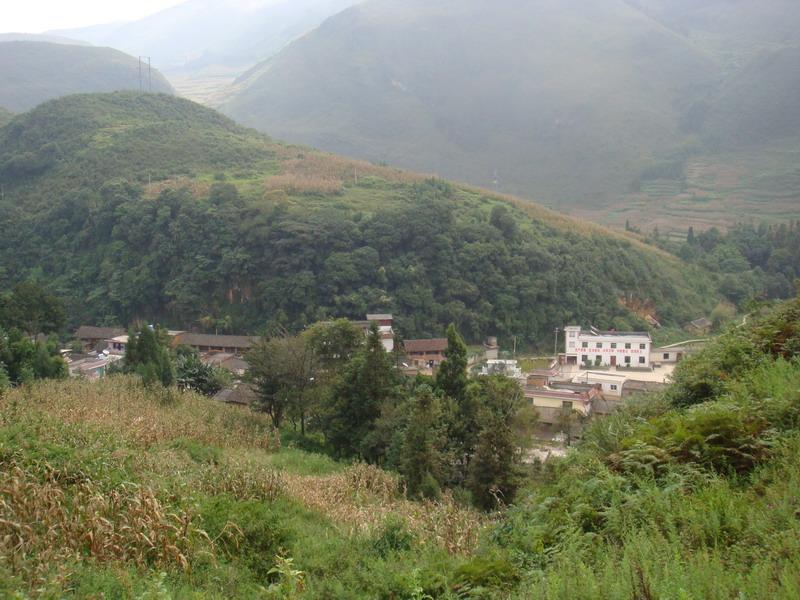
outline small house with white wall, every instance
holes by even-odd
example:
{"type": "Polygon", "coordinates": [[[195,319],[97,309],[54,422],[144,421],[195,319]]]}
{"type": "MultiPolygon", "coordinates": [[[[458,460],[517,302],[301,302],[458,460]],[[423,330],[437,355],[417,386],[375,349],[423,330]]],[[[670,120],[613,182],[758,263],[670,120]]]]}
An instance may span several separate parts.
{"type": "Polygon", "coordinates": [[[558,423],[562,417],[576,411],[581,417],[589,417],[593,410],[593,403],[599,396],[599,390],[594,387],[576,390],[543,388],[529,386],[525,387],[525,397],[532,405],[538,414],[540,423],[553,424],[558,423]]]}
{"type": "Polygon", "coordinates": [[[628,378],[628,375],[610,372],[584,371],[572,378],[572,382],[599,386],[604,397],[619,398],[622,396],[624,384],[628,378]]]}

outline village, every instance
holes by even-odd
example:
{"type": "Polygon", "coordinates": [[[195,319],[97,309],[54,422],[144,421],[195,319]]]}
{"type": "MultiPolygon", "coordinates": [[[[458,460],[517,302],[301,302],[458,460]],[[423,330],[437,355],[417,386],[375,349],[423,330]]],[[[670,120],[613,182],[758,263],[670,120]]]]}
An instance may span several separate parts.
{"type": "MultiPolygon", "coordinates": [[[[589,419],[611,414],[632,396],[657,391],[666,387],[677,364],[705,344],[706,339],[700,338],[656,348],[648,332],[602,331],[594,327],[585,330],[578,326],[568,326],[555,331],[556,336],[563,332],[561,352],[556,338],[556,355],[531,359],[502,351],[496,338],[488,337],[481,347],[471,349],[468,368],[473,377],[501,375],[517,381],[538,417],[536,436],[539,440],[569,444],[572,438],[589,419]]],[[[204,364],[230,371],[232,384],[215,395],[214,399],[228,404],[249,405],[257,401],[257,392],[247,382],[247,353],[260,338],[251,336],[208,334],[169,330],[168,334],[173,348],[186,346],[196,351],[204,364]]],[[[62,351],[72,376],[94,380],[104,377],[112,366],[124,357],[129,336],[123,328],[82,326],[75,333],[76,342],[71,349],[62,351]]],[[[392,314],[368,314],[364,320],[352,322],[366,334],[372,325],[376,324],[385,352],[399,355],[398,366],[406,376],[434,375],[446,356],[449,341],[445,338],[397,340],[392,314]]],[[[692,322],[693,327],[702,328],[706,323],[692,322]]]]}

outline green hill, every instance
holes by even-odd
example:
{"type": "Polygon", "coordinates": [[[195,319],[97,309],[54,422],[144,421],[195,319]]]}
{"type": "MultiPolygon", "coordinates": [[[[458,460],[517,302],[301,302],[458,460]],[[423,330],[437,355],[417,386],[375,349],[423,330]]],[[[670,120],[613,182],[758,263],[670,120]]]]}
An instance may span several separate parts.
{"type": "MultiPolygon", "coordinates": [[[[139,67],[136,59],[114,49],[30,41],[0,41],[0,78],[3,82],[0,92],[0,106],[16,112],[23,112],[49,99],[77,93],[102,92],[139,88],[139,67]]],[[[172,92],[171,86],[158,71],[153,70],[151,83],[153,92],[172,92]]]]}
{"type": "Polygon", "coordinates": [[[552,213],[535,205],[417,175],[279,143],[237,125],[210,109],[171,96],[116,93],[77,96],[51,101],[18,118],[0,132],[0,176],[6,198],[0,209],[7,233],[0,240],[2,285],[25,279],[42,280],[66,299],[74,320],[128,323],[136,319],[157,319],[185,328],[203,316],[231,317],[235,331],[256,331],[268,321],[295,328],[332,316],[360,317],[372,310],[393,311],[405,336],[438,335],[454,320],[471,340],[480,341],[486,335],[517,336],[526,345],[547,345],[554,326],[576,321],[623,328],[644,326],[641,318],[650,313],[667,324],[680,324],[707,311],[716,303],[713,279],[629,237],[552,213]]]}
{"type": "Polygon", "coordinates": [[[0,127],[1,127],[8,123],[14,117],[13,113],[1,107],[0,108],[0,127]]]}

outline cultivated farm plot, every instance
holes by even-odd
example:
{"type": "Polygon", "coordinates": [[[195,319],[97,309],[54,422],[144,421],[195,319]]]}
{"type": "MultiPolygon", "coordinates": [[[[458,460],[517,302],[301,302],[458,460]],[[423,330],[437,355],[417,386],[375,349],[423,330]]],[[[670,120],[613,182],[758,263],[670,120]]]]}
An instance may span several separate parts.
{"type": "Polygon", "coordinates": [[[685,169],[685,181],[663,180],[645,182],[639,192],[627,195],[603,210],[575,210],[574,215],[619,227],[624,226],[626,221],[647,233],[657,228],[663,234],[674,232],[685,233],[690,225],[698,232],[713,227],[723,228],[740,223],[777,223],[800,218],[800,148],[788,144],[757,152],[749,151],[713,156],[698,157],[690,160],[685,169]]]}

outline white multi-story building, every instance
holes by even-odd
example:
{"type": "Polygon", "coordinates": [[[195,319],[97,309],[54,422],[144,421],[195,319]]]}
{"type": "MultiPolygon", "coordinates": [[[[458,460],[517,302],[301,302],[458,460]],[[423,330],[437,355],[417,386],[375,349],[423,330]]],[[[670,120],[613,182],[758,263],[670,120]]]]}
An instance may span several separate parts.
{"type": "Polygon", "coordinates": [[[563,361],[567,365],[581,365],[610,367],[651,368],[651,356],[652,340],[649,333],[643,332],[630,332],[600,331],[594,328],[587,331],[575,326],[565,327],[565,349],[563,361]]]}

